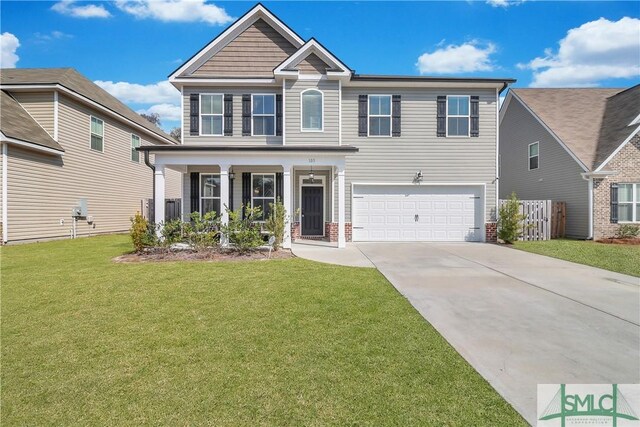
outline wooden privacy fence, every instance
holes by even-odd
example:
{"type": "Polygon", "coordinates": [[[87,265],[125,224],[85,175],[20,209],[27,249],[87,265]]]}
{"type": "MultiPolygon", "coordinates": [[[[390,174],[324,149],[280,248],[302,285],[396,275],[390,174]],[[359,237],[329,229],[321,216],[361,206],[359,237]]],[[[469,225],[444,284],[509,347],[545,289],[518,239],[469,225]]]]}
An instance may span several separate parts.
{"type": "MultiPolygon", "coordinates": [[[[548,240],[552,238],[564,237],[566,212],[565,202],[554,202],[550,200],[520,200],[520,213],[525,216],[522,227],[522,236],[520,240],[530,241],[539,240],[548,240]]],[[[500,200],[501,207],[508,200],[500,200]]]]}

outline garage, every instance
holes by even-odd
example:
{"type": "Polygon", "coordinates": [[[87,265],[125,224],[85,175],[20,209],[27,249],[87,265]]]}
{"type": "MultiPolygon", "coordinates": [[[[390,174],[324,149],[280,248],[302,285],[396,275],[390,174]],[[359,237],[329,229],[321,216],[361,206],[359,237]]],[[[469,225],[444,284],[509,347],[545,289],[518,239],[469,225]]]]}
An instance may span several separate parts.
{"type": "Polygon", "coordinates": [[[362,242],[371,241],[484,241],[484,186],[478,184],[448,185],[429,185],[423,184],[407,185],[353,184],[352,215],[353,240],[362,242]]]}

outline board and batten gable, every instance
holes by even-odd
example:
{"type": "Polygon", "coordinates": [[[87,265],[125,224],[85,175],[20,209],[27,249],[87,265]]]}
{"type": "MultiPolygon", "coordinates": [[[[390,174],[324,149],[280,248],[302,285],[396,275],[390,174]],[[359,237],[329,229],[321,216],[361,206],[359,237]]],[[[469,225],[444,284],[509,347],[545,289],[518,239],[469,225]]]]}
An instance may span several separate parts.
{"type": "Polygon", "coordinates": [[[51,90],[47,92],[12,92],[11,96],[18,101],[21,105],[38,123],[53,139],[54,135],[54,94],[51,90]]]}
{"type": "MultiPolygon", "coordinates": [[[[123,123],[84,105],[60,93],[59,98],[58,124],[59,142],[65,150],[63,157],[9,145],[8,150],[8,241],[36,240],[52,238],[69,237],[72,225],[71,210],[81,198],[87,198],[88,212],[94,219],[94,224],[88,224],[86,220],[78,220],[77,235],[84,236],[101,233],[124,232],[130,228],[129,218],[141,209],[141,199],[152,198],[152,172],[144,163],[142,153],[139,163],[131,161],[131,133],[138,135],[143,146],[151,143],[147,136],[123,123]],[[91,114],[104,121],[104,152],[98,152],[90,149],[90,118],[91,114]]],[[[181,198],[180,172],[167,171],[167,198],[181,198]]]]}
{"type": "MultiPolygon", "coordinates": [[[[495,221],[496,199],[496,149],[497,138],[496,127],[497,95],[495,89],[467,89],[414,88],[342,87],[342,144],[358,147],[359,152],[346,157],[346,192],[347,204],[346,221],[351,222],[351,209],[350,204],[352,183],[391,183],[412,184],[417,171],[422,171],[424,183],[486,183],[486,221],[495,221]],[[367,94],[401,95],[401,137],[358,137],[358,96],[367,94]],[[460,95],[479,96],[479,137],[437,137],[437,96],[460,95]]],[[[334,206],[337,206],[337,191],[334,191],[334,206]]]]}
{"type": "Polygon", "coordinates": [[[339,82],[334,80],[286,80],[285,103],[285,132],[287,145],[339,145],[339,110],[340,112],[339,82]],[[301,124],[301,93],[308,89],[315,89],[320,90],[323,94],[323,131],[302,131],[301,124]]]}
{"type": "Polygon", "coordinates": [[[513,97],[507,106],[500,124],[500,191],[500,198],[507,199],[513,191],[521,200],[543,200],[564,201],[566,205],[566,236],[576,238],[587,238],[589,234],[589,221],[588,182],[582,178],[581,174],[584,170],[537,119],[521,103],[517,98],[513,97]],[[529,170],[528,159],[528,145],[539,141],[539,169],[529,170]]]}

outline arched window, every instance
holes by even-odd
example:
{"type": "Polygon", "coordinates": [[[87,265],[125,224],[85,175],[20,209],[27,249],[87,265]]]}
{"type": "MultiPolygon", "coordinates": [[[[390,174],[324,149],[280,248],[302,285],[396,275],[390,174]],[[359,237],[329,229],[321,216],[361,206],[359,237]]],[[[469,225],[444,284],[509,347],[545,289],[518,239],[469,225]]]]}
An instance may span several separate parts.
{"type": "Polygon", "coordinates": [[[307,89],[301,93],[301,104],[302,112],[301,116],[302,120],[302,131],[323,131],[323,94],[321,91],[314,89],[307,89]]]}

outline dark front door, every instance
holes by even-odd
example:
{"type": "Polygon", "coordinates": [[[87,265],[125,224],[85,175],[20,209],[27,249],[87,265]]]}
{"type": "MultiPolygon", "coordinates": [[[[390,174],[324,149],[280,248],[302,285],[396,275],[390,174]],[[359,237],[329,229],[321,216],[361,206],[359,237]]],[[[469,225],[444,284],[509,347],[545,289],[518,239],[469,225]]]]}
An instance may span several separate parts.
{"type": "Polygon", "coordinates": [[[319,236],[323,235],[324,220],[323,215],[323,187],[312,187],[302,186],[302,193],[301,209],[302,221],[302,228],[301,232],[303,236],[319,236]]]}

